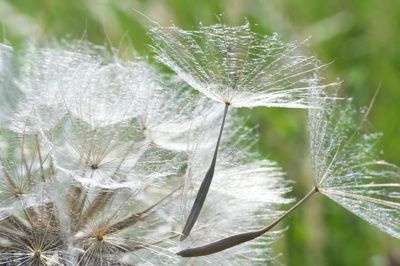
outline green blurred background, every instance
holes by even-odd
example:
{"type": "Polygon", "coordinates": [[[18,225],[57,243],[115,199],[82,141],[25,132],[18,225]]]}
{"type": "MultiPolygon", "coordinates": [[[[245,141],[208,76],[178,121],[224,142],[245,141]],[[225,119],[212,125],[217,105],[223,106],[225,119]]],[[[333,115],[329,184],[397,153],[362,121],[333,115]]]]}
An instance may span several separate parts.
{"type": "MultiPolygon", "coordinates": [[[[86,39],[99,44],[110,44],[130,54],[132,46],[140,55],[150,55],[149,48],[150,40],[145,31],[150,24],[147,17],[163,25],[175,24],[186,29],[194,28],[198,23],[209,24],[220,21],[231,24],[242,24],[246,17],[252,24],[254,30],[263,33],[279,32],[286,40],[303,40],[310,37],[308,43],[310,51],[318,56],[323,63],[331,63],[325,74],[328,81],[343,80],[343,94],[353,97],[356,106],[368,105],[377,88],[381,88],[370,116],[371,127],[375,130],[384,132],[382,147],[384,159],[400,165],[400,87],[400,0],[274,0],[268,1],[252,0],[168,0],[83,0],[79,1],[45,0],[0,0],[0,39],[4,42],[19,46],[27,39],[73,38],[86,39]]],[[[276,254],[281,254],[279,261],[288,265],[400,265],[400,241],[386,235],[327,199],[318,195],[284,222],[289,229],[276,246],[276,254]]],[[[243,112],[250,117],[250,124],[259,125],[261,138],[259,148],[262,154],[279,162],[287,172],[288,178],[295,180],[293,196],[299,198],[312,187],[309,159],[307,153],[306,113],[300,110],[266,109],[260,108],[243,112]]]]}

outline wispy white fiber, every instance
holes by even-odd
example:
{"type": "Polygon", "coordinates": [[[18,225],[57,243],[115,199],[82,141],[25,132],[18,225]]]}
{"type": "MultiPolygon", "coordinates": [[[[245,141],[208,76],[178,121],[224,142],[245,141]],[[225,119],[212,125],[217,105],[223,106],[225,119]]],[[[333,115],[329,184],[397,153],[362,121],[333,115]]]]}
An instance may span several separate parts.
{"type": "Polygon", "coordinates": [[[322,90],[334,84],[323,84],[318,73],[323,66],[319,64],[315,57],[306,55],[301,50],[302,44],[297,42],[286,43],[276,34],[271,35],[259,36],[251,31],[250,23],[239,26],[231,26],[220,24],[208,26],[201,26],[196,30],[188,31],[175,27],[152,27],[152,36],[154,40],[154,49],[158,60],[169,67],[191,86],[213,100],[223,103],[228,103],[234,107],[254,107],[258,106],[300,108],[312,107],[313,102],[308,91],[313,89],[322,90]]]}
{"type": "Polygon", "coordinates": [[[208,157],[214,145],[216,128],[211,126],[221,119],[222,111],[217,104],[200,96],[177,77],[163,74],[143,59],[125,61],[115,56],[116,52],[84,42],[61,42],[42,45],[30,44],[17,53],[7,46],[0,46],[0,91],[4,104],[1,108],[0,139],[0,264],[45,265],[234,265],[273,261],[270,245],[280,232],[273,232],[257,242],[216,255],[189,259],[175,255],[182,247],[223,237],[227,234],[256,227],[278,215],[280,205],[290,202],[285,196],[289,189],[280,169],[275,163],[260,159],[248,151],[248,146],[255,142],[255,132],[236,125],[236,114],[232,114],[227,125],[228,136],[223,140],[225,147],[218,162],[215,186],[192,236],[184,242],[179,241],[184,218],[194,195],[190,188],[198,186],[199,176],[204,173],[201,165],[208,157]],[[228,204],[229,208],[214,208],[220,201],[228,204]]]}
{"type": "Polygon", "coordinates": [[[321,100],[320,104],[325,108],[310,110],[309,119],[310,145],[311,155],[316,185],[319,191],[370,223],[396,238],[400,238],[400,168],[379,159],[379,151],[377,144],[382,134],[378,133],[364,133],[366,115],[369,110],[365,109],[360,113],[355,111],[351,106],[350,100],[341,103],[321,100]],[[361,122],[357,122],[356,116],[362,117],[361,122]]]}

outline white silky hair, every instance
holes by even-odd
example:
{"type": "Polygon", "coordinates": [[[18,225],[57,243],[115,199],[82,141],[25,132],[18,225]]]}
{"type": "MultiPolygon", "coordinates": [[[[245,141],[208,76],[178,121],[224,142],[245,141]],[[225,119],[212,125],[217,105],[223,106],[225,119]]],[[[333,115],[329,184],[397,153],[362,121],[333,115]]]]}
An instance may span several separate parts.
{"type": "MultiPolygon", "coordinates": [[[[251,158],[257,157],[257,153],[250,151],[254,144],[254,130],[243,126],[245,123],[243,119],[235,119],[235,114],[232,114],[226,126],[225,132],[226,138],[221,144],[218,161],[215,170],[215,175],[209,193],[198,221],[194,227],[190,236],[182,243],[182,247],[199,246],[218,240],[224,237],[257,229],[271,222],[281,214],[280,207],[293,201],[285,195],[290,192],[290,187],[281,168],[274,162],[264,159],[255,160],[251,158]]],[[[215,135],[218,129],[210,130],[203,127],[201,132],[194,132],[193,139],[197,138],[189,149],[189,157],[181,210],[182,222],[186,220],[192,203],[205,172],[204,164],[210,161],[214,145],[213,141],[206,145],[215,135]]],[[[271,243],[280,235],[281,231],[277,229],[256,240],[230,250],[208,256],[217,258],[222,255],[239,264],[248,263],[258,265],[271,263],[274,259],[271,253],[271,243]],[[266,248],[257,248],[262,246],[266,248]]]]}
{"type": "Polygon", "coordinates": [[[331,100],[327,100],[321,97],[318,104],[324,108],[317,108],[309,111],[309,121],[310,147],[315,183],[319,191],[349,210],[393,237],[400,238],[400,167],[379,159],[379,149],[377,145],[382,135],[381,133],[366,133],[366,119],[370,108],[365,108],[359,112],[351,106],[351,100],[345,100],[338,102],[331,100]],[[362,117],[361,122],[356,121],[356,117],[362,117]]]}
{"type": "Polygon", "coordinates": [[[217,169],[215,184],[199,224],[190,238],[181,244],[179,237],[185,208],[194,196],[186,189],[188,184],[196,185],[196,180],[202,172],[200,165],[214,144],[215,125],[222,115],[220,106],[192,91],[178,77],[161,74],[145,60],[139,58],[132,61],[119,60],[114,51],[80,41],[51,43],[45,45],[29,44],[22,53],[14,54],[11,48],[2,46],[0,77],[4,77],[17,94],[9,108],[13,112],[5,112],[0,131],[1,192],[0,199],[0,263],[10,263],[20,256],[19,262],[49,265],[121,265],[125,264],[146,265],[241,265],[245,263],[269,262],[275,260],[270,253],[270,245],[280,233],[274,232],[257,242],[212,256],[188,259],[179,257],[175,253],[185,246],[224,237],[228,234],[256,227],[279,214],[279,206],[290,201],[284,197],[289,190],[278,165],[267,160],[261,160],[246,151],[233,156],[234,150],[227,147],[231,145],[238,150],[247,147],[241,141],[254,143],[254,134],[251,130],[235,128],[233,114],[227,128],[228,136],[224,138],[227,148],[223,150],[217,169]],[[232,208],[221,209],[210,205],[226,201],[232,208]],[[252,172],[252,182],[245,179],[252,172]],[[253,197],[245,197],[245,189],[253,197]],[[260,248],[256,243],[262,243],[266,248],[260,248]]]}
{"type": "Polygon", "coordinates": [[[260,106],[294,108],[311,108],[313,103],[309,90],[318,90],[322,91],[336,84],[324,84],[318,73],[323,67],[315,57],[306,55],[302,52],[302,43],[294,42],[285,43],[277,34],[260,36],[251,31],[249,22],[239,26],[231,26],[220,24],[208,26],[200,25],[197,30],[187,31],[173,26],[169,27],[156,26],[152,28],[152,36],[154,40],[154,49],[157,59],[171,69],[192,87],[211,99],[221,103],[228,103],[234,107],[246,107],[250,108],[260,106]]]}

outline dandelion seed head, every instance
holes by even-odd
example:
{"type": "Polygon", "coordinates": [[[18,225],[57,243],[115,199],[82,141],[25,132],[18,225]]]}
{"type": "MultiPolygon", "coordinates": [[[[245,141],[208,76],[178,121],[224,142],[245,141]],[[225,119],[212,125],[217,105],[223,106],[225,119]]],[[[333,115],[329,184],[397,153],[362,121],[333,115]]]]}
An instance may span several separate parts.
{"type": "Polygon", "coordinates": [[[234,112],[228,123],[227,137],[223,140],[227,147],[221,154],[222,161],[218,162],[215,186],[194,235],[184,242],[179,241],[182,220],[194,195],[192,188],[199,186],[198,177],[204,174],[200,162],[205,161],[213,148],[215,131],[211,126],[221,119],[222,111],[216,103],[200,97],[178,78],[159,74],[156,69],[141,59],[130,62],[117,58],[115,52],[83,42],[63,43],[31,44],[20,54],[11,51],[1,54],[1,78],[5,77],[16,95],[4,115],[6,123],[1,123],[0,142],[0,264],[14,263],[44,265],[200,265],[240,265],[246,262],[264,262],[273,260],[272,255],[261,256],[280,232],[272,232],[259,241],[247,245],[245,249],[239,248],[209,257],[188,259],[179,257],[175,253],[185,246],[219,238],[229,233],[255,228],[280,214],[279,205],[290,201],[283,196],[289,190],[279,167],[268,160],[252,161],[253,155],[246,148],[256,140],[250,134],[252,130],[235,126],[234,112]],[[212,207],[225,200],[227,204],[235,206],[235,210],[212,207]],[[246,198],[244,189],[252,196],[246,198]]]}

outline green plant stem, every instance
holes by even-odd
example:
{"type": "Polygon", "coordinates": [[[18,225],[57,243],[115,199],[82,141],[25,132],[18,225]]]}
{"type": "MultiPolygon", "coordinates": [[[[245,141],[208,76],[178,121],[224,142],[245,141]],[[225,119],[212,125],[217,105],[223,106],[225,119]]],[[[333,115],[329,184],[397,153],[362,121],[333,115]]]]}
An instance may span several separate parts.
{"type": "Polygon", "coordinates": [[[280,216],[277,219],[267,226],[261,229],[255,231],[244,233],[239,234],[225,238],[209,244],[195,248],[187,249],[178,252],[177,255],[184,257],[192,257],[203,256],[213,254],[235,246],[254,239],[264,234],[269,231],[292,212],[307,201],[311,196],[318,192],[318,188],[314,187],[313,189],[294,205],[280,216]]]}

